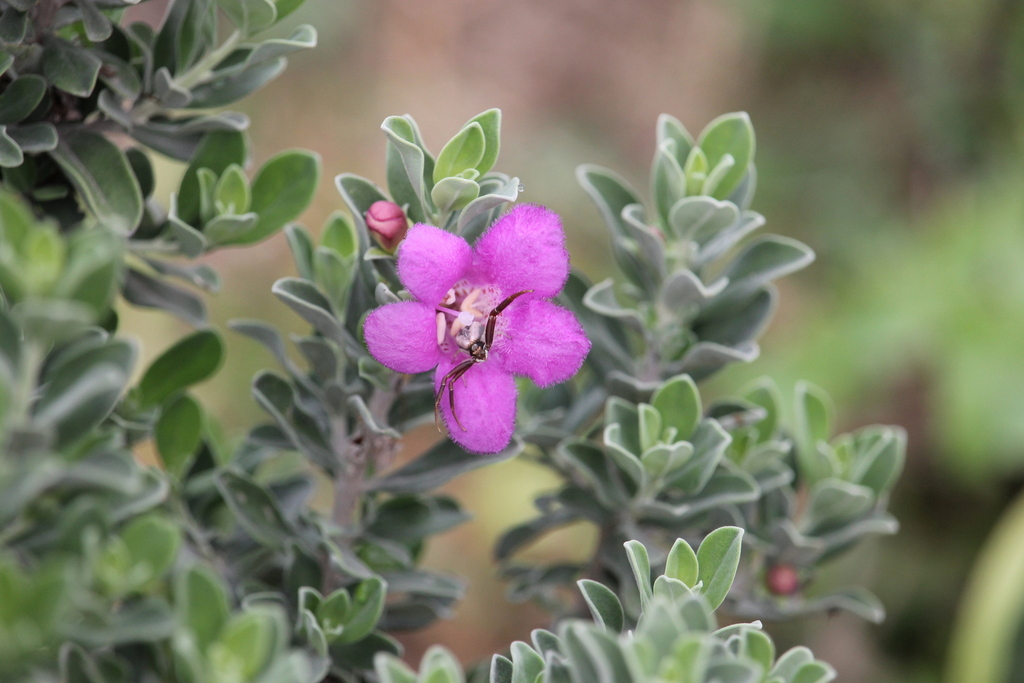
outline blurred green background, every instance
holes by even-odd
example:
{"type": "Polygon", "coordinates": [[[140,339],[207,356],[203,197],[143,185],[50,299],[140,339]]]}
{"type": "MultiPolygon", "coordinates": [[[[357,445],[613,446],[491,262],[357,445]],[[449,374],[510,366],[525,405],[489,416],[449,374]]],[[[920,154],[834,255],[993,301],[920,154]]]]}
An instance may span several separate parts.
{"type": "MultiPolygon", "coordinates": [[[[962,589],[982,543],[1024,480],[1024,3],[1019,0],[597,0],[435,0],[310,0],[288,23],[313,23],[320,32],[320,48],[294,58],[284,76],[246,103],[257,163],[288,146],[322,153],[326,180],[305,221],[315,229],[342,204],[329,179],[346,171],[384,183],[382,118],[408,112],[419,122],[428,145],[437,150],[466,119],[491,106],[504,110],[504,141],[497,168],[523,179],[523,200],[549,205],[565,218],[574,263],[596,279],[611,272],[604,229],[572,173],[579,162],[606,164],[645,189],[658,113],[671,112],[695,132],[718,113],[746,109],[757,128],[759,189],[753,208],[767,216],[769,230],[801,239],[818,251],[816,264],[783,282],[782,304],[763,342],[762,358],[749,366],[729,368],[703,388],[716,396],[766,373],[789,391],[797,378],[810,379],[834,395],[845,429],[872,422],[900,423],[910,431],[909,465],[894,495],[894,511],[904,525],[898,536],[857,548],[820,581],[869,585],[886,603],[890,618],[879,628],[839,614],[770,627],[785,647],[801,641],[838,668],[841,682],[939,681],[962,589]]],[[[430,642],[444,642],[467,662],[488,656],[546,621],[539,609],[506,603],[489,552],[502,529],[528,516],[533,494],[553,484],[544,471],[515,461],[469,475],[450,487],[477,519],[432,544],[428,563],[467,576],[469,592],[454,618],[406,639],[414,660],[430,642]]],[[[298,332],[302,326],[268,292],[275,278],[294,274],[282,234],[256,248],[219,253],[210,260],[223,274],[226,288],[210,302],[215,325],[237,317],[259,317],[298,332]]],[[[250,376],[273,360],[253,343],[232,334],[229,362],[202,393],[229,432],[239,433],[262,417],[248,394],[250,376]]],[[[125,329],[138,331],[151,358],[184,331],[165,315],[125,310],[125,329]]],[[[578,528],[529,551],[535,556],[586,557],[593,538],[578,528]]],[[[164,196],[176,185],[182,169],[166,161],[161,166],[164,196]]],[[[156,20],[162,2],[134,7],[133,19],[156,20]]],[[[411,436],[406,453],[414,453],[437,434],[428,429],[411,436]]]]}

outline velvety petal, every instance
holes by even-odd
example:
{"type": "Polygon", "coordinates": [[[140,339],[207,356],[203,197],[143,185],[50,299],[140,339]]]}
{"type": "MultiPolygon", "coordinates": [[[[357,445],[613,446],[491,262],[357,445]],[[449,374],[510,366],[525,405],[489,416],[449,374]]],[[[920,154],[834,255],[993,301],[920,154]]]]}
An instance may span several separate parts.
{"type": "Polygon", "coordinates": [[[404,301],[385,305],[373,311],[367,316],[364,327],[364,336],[371,355],[382,364],[396,372],[414,374],[432,369],[441,360],[441,353],[437,343],[436,313],[433,307],[414,301],[404,301]]]}
{"type": "MultiPolygon", "coordinates": [[[[494,453],[509,445],[514,429],[517,391],[512,375],[504,371],[498,363],[485,361],[472,365],[464,375],[452,384],[458,421],[452,416],[448,389],[441,398],[441,411],[451,439],[467,451],[481,453],[494,453]]],[[[439,391],[442,378],[458,363],[445,358],[439,365],[435,377],[435,389],[439,391]]]]}
{"type": "Polygon", "coordinates": [[[398,275],[404,286],[420,301],[432,306],[438,304],[454,284],[464,276],[472,262],[472,249],[463,238],[430,225],[417,224],[412,227],[399,247],[398,256],[398,275]]]}
{"type": "Polygon", "coordinates": [[[513,304],[503,315],[508,317],[501,336],[495,339],[492,349],[507,371],[527,376],[539,386],[547,386],[568,380],[579,370],[591,346],[590,342],[582,326],[571,311],[544,300],[526,300],[513,304]]]}
{"type": "Polygon", "coordinates": [[[479,237],[475,250],[475,269],[481,279],[498,285],[505,296],[524,290],[532,290],[537,298],[553,297],[560,292],[569,275],[569,256],[565,246],[565,236],[558,215],[544,207],[533,205],[517,205],[479,237]]]}

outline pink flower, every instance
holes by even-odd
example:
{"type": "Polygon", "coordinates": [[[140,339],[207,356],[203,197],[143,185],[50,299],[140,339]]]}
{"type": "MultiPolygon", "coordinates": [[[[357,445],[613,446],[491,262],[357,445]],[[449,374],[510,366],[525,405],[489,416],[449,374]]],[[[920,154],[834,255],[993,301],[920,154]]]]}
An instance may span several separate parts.
{"type": "Polygon", "coordinates": [[[569,257],[564,245],[565,238],[558,215],[541,206],[518,205],[482,234],[474,249],[461,237],[426,224],[412,226],[398,252],[398,276],[415,300],[388,304],[372,312],[365,321],[364,334],[370,353],[385,366],[399,373],[420,373],[436,367],[435,380],[439,408],[452,439],[469,452],[496,453],[509,443],[514,430],[517,391],[513,375],[524,375],[543,387],[566,381],[578,371],[591,346],[575,314],[547,300],[561,292],[569,273],[569,257]]]}

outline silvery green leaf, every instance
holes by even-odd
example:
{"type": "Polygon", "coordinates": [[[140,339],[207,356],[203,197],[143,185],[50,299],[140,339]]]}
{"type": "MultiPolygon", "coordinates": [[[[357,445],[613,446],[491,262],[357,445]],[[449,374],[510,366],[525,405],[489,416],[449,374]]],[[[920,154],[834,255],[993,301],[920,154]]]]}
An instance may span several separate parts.
{"type": "Polygon", "coordinates": [[[735,165],[735,160],[731,154],[725,154],[710,171],[704,181],[700,194],[704,195],[715,196],[719,185],[730,172],[735,165]]]}
{"type": "Polygon", "coordinates": [[[732,585],[739,563],[742,545],[743,529],[731,525],[714,530],[704,538],[697,551],[698,567],[698,581],[703,584],[701,591],[714,611],[719,606],[727,595],[732,585]]]}
{"type": "Polygon", "coordinates": [[[745,237],[765,224],[765,218],[759,213],[745,210],[740,214],[740,219],[726,229],[719,232],[704,243],[698,253],[694,267],[703,268],[730,250],[745,237]]]}
{"type": "Polygon", "coordinates": [[[758,357],[760,350],[756,342],[748,342],[734,347],[730,347],[715,343],[702,341],[692,346],[679,364],[678,370],[689,374],[696,379],[702,379],[712,374],[731,362],[750,362],[758,357]]]}
{"type": "Polygon", "coordinates": [[[255,64],[243,71],[233,74],[221,75],[214,71],[212,79],[191,89],[191,101],[187,104],[191,108],[211,108],[225,106],[243,98],[261,88],[282,73],[287,63],[286,57],[279,58],[255,64]]]}
{"type": "Polygon", "coordinates": [[[348,405],[355,410],[361,421],[368,431],[374,435],[385,436],[396,439],[400,438],[400,435],[392,428],[386,424],[380,424],[380,422],[372,413],[361,396],[357,395],[349,396],[348,405]]]}
{"type": "Polygon", "coordinates": [[[669,226],[669,219],[671,210],[675,203],[686,196],[686,181],[681,164],[677,157],[677,142],[673,139],[660,141],[654,156],[651,173],[651,190],[658,216],[663,225],[669,226]]]}
{"type": "Polygon", "coordinates": [[[622,606],[614,592],[602,584],[588,579],[581,579],[577,584],[587,604],[596,623],[615,633],[621,632],[624,626],[625,618],[622,606]]]}
{"type": "Polygon", "coordinates": [[[739,184],[733,192],[727,198],[743,210],[747,210],[751,205],[756,188],[757,180],[757,174],[755,166],[752,162],[748,167],[739,184]]]}
{"type": "Polygon", "coordinates": [[[371,245],[365,221],[365,213],[374,202],[388,200],[382,190],[369,180],[352,174],[339,174],[335,179],[336,186],[351,213],[360,238],[360,251],[366,250],[371,245]]]}
{"type": "Polygon", "coordinates": [[[749,474],[727,466],[713,473],[710,479],[697,493],[667,502],[659,500],[648,501],[638,504],[637,509],[641,519],[645,521],[673,528],[709,511],[729,506],[755,502],[760,497],[761,491],[756,481],[749,474]]]}
{"type": "Polygon", "coordinates": [[[47,90],[47,84],[45,79],[36,74],[23,75],[12,81],[0,95],[0,125],[10,125],[20,122],[31,114],[40,103],[47,90]]]}
{"type": "Polygon", "coordinates": [[[518,454],[524,445],[515,437],[510,445],[498,453],[485,455],[467,453],[449,440],[443,440],[415,460],[393,472],[370,481],[367,488],[392,493],[422,493],[439,487],[461,474],[483,466],[507,460],[518,454]]]}
{"type": "Polygon", "coordinates": [[[719,297],[720,302],[748,296],[762,286],[783,276],[801,269],[810,264],[815,258],[814,252],[807,246],[795,240],[781,236],[769,235],[754,240],[727,266],[721,275],[730,279],[729,284],[719,297]]]}
{"type": "Polygon", "coordinates": [[[623,444],[622,425],[617,423],[615,424],[607,424],[604,431],[604,443],[606,452],[611,459],[630,479],[638,487],[642,489],[647,483],[647,474],[638,456],[623,444]]]}
{"type": "Polygon", "coordinates": [[[55,36],[50,36],[45,40],[42,58],[43,75],[57,88],[78,97],[89,97],[95,85],[103,61],[91,51],[55,36]]]}
{"type": "Polygon", "coordinates": [[[433,203],[441,214],[446,214],[465,207],[479,196],[480,186],[474,181],[458,177],[447,177],[437,182],[431,191],[430,195],[433,203]]]}
{"type": "Polygon", "coordinates": [[[716,420],[708,418],[701,421],[696,431],[690,440],[694,448],[694,454],[685,465],[669,478],[667,484],[677,487],[684,492],[691,495],[699,493],[711,478],[722,459],[731,440],[730,435],[724,431],[716,420]]]}
{"type": "Polygon", "coordinates": [[[346,344],[346,337],[340,321],[336,318],[327,299],[321,294],[311,282],[297,278],[282,278],[273,285],[272,292],[296,313],[310,324],[322,334],[342,346],[346,344]]]}
{"type": "Polygon", "coordinates": [[[618,319],[637,331],[643,331],[643,320],[637,310],[624,307],[617,301],[614,288],[615,282],[611,277],[599,283],[592,286],[583,298],[584,305],[591,310],[605,316],[618,319]]]}
{"type": "Polygon", "coordinates": [[[672,206],[669,213],[668,224],[676,239],[695,241],[702,244],[713,238],[734,224],[739,219],[739,210],[734,204],[709,197],[696,196],[682,198],[672,206]]]}
{"type": "Polygon", "coordinates": [[[121,234],[130,234],[139,223],[143,212],[143,200],[140,187],[123,152],[103,135],[79,128],[69,130],[62,135],[55,149],[50,151],[50,155],[69,179],[90,211],[99,220],[121,234]]]}
{"type": "Polygon", "coordinates": [[[906,445],[906,432],[901,428],[891,428],[885,427],[880,429],[880,435],[871,448],[858,454],[850,475],[851,480],[872,489],[876,495],[882,495],[890,490],[898,478],[904,466],[906,445]]]}
{"type": "Polygon", "coordinates": [[[465,236],[470,240],[481,233],[488,225],[482,225],[479,230],[473,229],[476,219],[508,203],[514,202],[518,198],[519,178],[515,177],[489,182],[490,175],[487,179],[479,181],[481,195],[469,203],[460,213],[457,225],[457,233],[465,236]]]}
{"type": "Polygon", "coordinates": [[[646,609],[650,602],[653,592],[651,581],[651,568],[647,550],[643,544],[635,540],[629,540],[624,545],[627,557],[637,586],[639,590],[643,609],[646,609]]]}
{"type": "Polygon", "coordinates": [[[210,247],[225,246],[233,244],[244,238],[246,234],[256,225],[259,219],[258,214],[252,212],[239,215],[228,215],[216,216],[204,226],[203,234],[209,243],[210,247]]]}
{"type": "Polygon", "coordinates": [[[700,422],[702,414],[702,402],[695,383],[689,375],[678,375],[667,380],[658,387],[653,396],[651,401],[654,407],[660,411],[665,428],[675,428],[676,438],[682,440],[689,440],[700,422]]]}
{"type": "Polygon", "coordinates": [[[755,150],[755,137],[753,127],[748,116],[744,111],[719,116],[707,125],[698,138],[697,145],[707,156],[710,169],[714,169],[727,154],[733,156],[734,164],[717,184],[715,197],[721,198],[729,196],[739,184],[749,165],[753,161],[755,150]]]}
{"type": "Polygon", "coordinates": [[[12,138],[7,134],[7,126],[0,126],[0,167],[9,168],[14,168],[20,166],[24,161],[24,156],[22,150],[12,138]]]}
{"type": "Polygon", "coordinates": [[[431,192],[428,183],[433,183],[432,177],[428,180],[426,172],[428,154],[419,140],[418,132],[410,116],[391,116],[385,119],[381,127],[388,138],[387,161],[387,182],[392,195],[398,204],[408,206],[408,215],[416,222],[426,222],[431,213],[431,192]]]}
{"type": "Polygon", "coordinates": [[[28,14],[13,7],[9,7],[4,9],[0,18],[0,41],[9,44],[17,44],[22,42],[25,37],[30,23],[28,14]]]}
{"type": "Polygon", "coordinates": [[[455,176],[469,169],[475,169],[484,159],[486,141],[482,126],[474,120],[464,126],[442,149],[437,158],[433,172],[434,184],[445,178],[455,176]]]}
{"type": "Polygon", "coordinates": [[[192,93],[188,90],[177,85],[167,67],[162,67],[154,73],[154,94],[163,106],[172,109],[178,109],[186,107],[192,101],[192,93]]]}
{"type": "Polygon", "coordinates": [[[663,113],[658,116],[656,127],[656,141],[659,147],[667,141],[671,140],[674,144],[677,162],[682,166],[694,145],[693,138],[678,119],[668,114],[663,113]]]}
{"type": "Polygon", "coordinates": [[[639,245],[640,251],[648,267],[653,269],[657,273],[659,282],[664,275],[665,267],[664,249],[665,250],[664,240],[659,230],[651,227],[645,222],[643,206],[638,205],[629,205],[623,209],[622,216],[623,223],[633,240],[639,245]]]}
{"type": "Polygon", "coordinates": [[[8,129],[7,134],[26,153],[34,153],[51,151],[57,147],[58,137],[56,129],[53,124],[46,122],[40,122],[21,125],[8,129]]]}
{"type": "Polygon", "coordinates": [[[772,285],[763,287],[747,300],[735,302],[729,307],[715,306],[700,314],[691,324],[694,334],[703,341],[715,343],[730,347],[736,347],[756,339],[767,325],[775,310],[779,291],[772,285]]]}
{"type": "Polygon", "coordinates": [[[496,560],[505,561],[520,549],[554,529],[559,528],[579,519],[578,515],[570,511],[559,509],[511,527],[504,532],[495,545],[494,554],[496,560]]]}
{"type": "Polygon", "coordinates": [[[174,286],[129,267],[121,293],[128,302],[141,307],[156,308],[167,311],[196,327],[206,323],[206,310],[202,300],[190,292],[174,286]]]}

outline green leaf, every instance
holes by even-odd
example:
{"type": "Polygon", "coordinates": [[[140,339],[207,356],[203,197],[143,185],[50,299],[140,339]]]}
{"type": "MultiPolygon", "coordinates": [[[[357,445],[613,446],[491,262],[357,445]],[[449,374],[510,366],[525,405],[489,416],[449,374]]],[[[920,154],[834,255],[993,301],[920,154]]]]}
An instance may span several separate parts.
{"type": "Polygon", "coordinates": [[[102,62],[94,52],[75,45],[61,38],[51,36],[45,39],[42,57],[42,66],[44,75],[55,87],[77,97],[88,97],[94,89],[102,62]]]}
{"type": "Polygon", "coordinates": [[[206,318],[205,307],[201,299],[191,292],[172,285],[163,280],[157,279],[129,267],[121,293],[127,301],[138,306],[156,308],[170,312],[196,327],[205,324],[206,318]]]}
{"type": "Polygon", "coordinates": [[[851,475],[851,480],[873,490],[876,495],[882,495],[893,487],[902,472],[905,460],[906,442],[906,431],[900,428],[884,428],[882,435],[868,452],[859,453],[851,475]]]}
{"type": "Polygon", "coordinates": [[[672,206],[668,216],[668,224],[676,238],[680,240],[693,240],[700,244],[708,243],[736,223],[740,215],[738,208],[730,202],[716,200],[711,197],[686,197],[678,201],[672,206]]]}
{"type": "Polygon", "coordinates": [[[744,398],[767,411],[765,417],[755,425],[759,434],[759,442],[763,442],[773,438],[780,424],[780,413],[782,401],[781,394],[775,382],[769,378],[765,377],[754,381],[743,393],[744,398]]]}
{"type": "Polygon", "coordinates": [[[417,683],[417,678],[416,673],[403,662],[395,656],[388,654],[380,654],[374,658],[374,669],[381,683],[417,683]]]}
{"type": "Polygon", "coordinates": [[[673,545],[668,555],[666,562],[665,575],[669,577],[680,581],[691,588],[697,584],[699,573],[699,565],[697,556],[690,545],[683,538],[678,538],[673,545]]]}
{"type": "Polygon", "coordinates": [[[259,220],[255,228],[243,237],[239,243],[248,244],[260,241],[280,230],[287,223],[297,218],[310,204],[318,186],[320,175],[320,155],[302,150],[291,150],[277,154],[265,163],[253,180],[251,210],[259,215],[259,220]]]}
{"type": "Polygon", "coordinates": [[[274,548],[282,547],[285,541],[296,534],[285,519],[275,500],[265,489],[240,472],[225,470],[217,474],[215,478],[216,485],[240,526],[256,541],[266,546],[274,548]]]}
{"type": "Polygon", "coordinates": [[[718,183],[714,196],[718,198],[727,198],[739,184],[754,158],[755,148],[755,137],[753,128],[748,115],[744,112],[721,115],[707,125],[696,142],[707,157],[709,168],[714,169],[725,155],[731,155],[736,163],[724,175],[718,183]]]}
{"type": "Polygon", "coordinates": [[[407,116],[392,116],[385,119],[381,126],[388,138],[387,161],[387,183],[392,196],[399,205],[407,205],[410,217],[418,223],[428,220],[430,207],[427,201],[427,172],[433,165],[433,161],[423,146],[415,123],[412,118],[407,116]]]}
{"type": "Polygon", "coordinates": [[[480,187],[477,182],[459,177],[446,177],[436,183],[431,192],[431,199],[440,213],[445,214],[452,211],[463,209],[470,203],[479,197],[480,187]]]}
{"type": "Polygon", "coordinates": [[[659,443],[662,435],[662,417],[659,411],[651,405],[641,402],[638,406],[639,430],[640,444],[641,452],[645,452],[659,443]]]}
{"type": "Polygon", "coordinates": [[[514,438],[509,447],[497,453],[485,455],[468,453],[449,440],[442,440],[423,455],[397,470],[381,478],[372,479],[367,489],[394,493],[423,493],[439,487],[458,476],[464,473],[480,467],[510,459],[519,453],[523,447],[522,442],[514,438]]]}
{"type": "Polygon", "coordinates": [[[435,184],[444,178],[458,175],[468,169],[475,169],[484,159],[486,141],[483,129],[479,123],[471,122],[456,134],[444,147],[439,154],[434,168],[433,177],[435,184]]]}
{"type": "Polygon", "coordinates": [[[360,582],[353,592],[351,608],[345,620],[344,628],[337,641],[343,644],[357,642],[371,633],[376,626],[383,612],[384,602],[387,595],[387,582],[381,578],[375,576],[360,582]]]}
{"type": "Polygon", "coordinates": [[[252,198],[248,180],[242,168],[237,164],[230,164],[221,175],[214,191],[215,204],[218,214],[224,214],[237,215],[247,213],[249,209],[252,198]]]}
{"type": "Polygon", "coordinates": [[[242,71],[219,76],[215,71],[212,79],[191,89],[192,98],[187,107],[194,109],[205,109],[223,107],[243,98],[258,90],[281,74],[287,65],[287,60],[284,56],[279,58],[258,63],[242,71]]]}
{"type": "Polygon", "coordinates": [[[514,641],[510,647],[513,667],[512,683],[534,683],[540,677],[544,670],[544,660],[527,644],[521,641],[514,641]]]}
{"type": "Polygon", "coordinates": [[[651,582],[651,570],[649,558],[646,548],[640,541],[630,540],[623,544],[640,594],[642,610],[646,610],[649,605],[653,592],[651,582]]]}
{"type": "Polygon", "coordinates": [[[56,147],[50,154],[70,181],[90,211],[98,220],[122,235],[131,233],[141,220],[143,212],[143,199],[140,186],[123,152],[103,135],[78,127],[69,129],[62,134],[56,147]]]}
{"type": "Polygon", "coordinates": [[[24,155],[21,149],[13,139],[7,133],[6,126],[0,126],[0,167],[7,168],[15,168],[21,165],[24,161],[24,155]]]}
{"type": "Polygon", "coordinates": [[[656,142],[659,147],[665,142],[670,140],[674,143],[676,159],[680,166],[684,164],[694,144],[693,138],[678,119],[668,114],[660,114],[656,125],[656,142]]]}
{"type": "Polygon", "coordinates": [[[83,24],[86,34],[90,41],[97,43],[107,40],[112,34],[112,23],[100,10],[92,0],[79,0],[76,4],[81,12],[83,24]]]}
{"type": "Polygon", "coordinates": [[[697,557],[699,566],[698,579],[703,584],[702,592],[713,610],[721,604],[731,588],[739,563],[742,546],[743,529],[736,527],[726,526],[717,529],[706,536],[697,551],[697,557]]]}
{"type": "Polygon", "coordinates": [[[234,164],[244,167],[248,156],[248,148],[245,136],[242,132],[234,130],[216,130],[206,134],[196,150],[182,178],[178,193],[178,216],[187,224],[199,224],[200,212],[200,189],[197,173],[200,168],[210,169],[218,178],[230,166],[234,164]]]}
{"type": "Polygon", "coordinates": [[[203,649],[213,642],[229,618],[229,609],[227,596],[219,576],[206,566],[195,564],[177,574],[175,584],[175,603],[181,621],[193,635],[198,646],[203,649]]]}
{"type": "Polygon", "coordinates": [[[181,533],[179,528],[164,516],[155,512],[136,518],[129,522],[121,532],[120,537],[131,555],[133,564],[137,567],[141,565],[146,568],[145,575],[147,580],[159,578],[169,569],[176,559],[181,541],[181,533]]]}
{"type": "Polygon", "coordinates": [[[481,176],[487,173],[494,165],[498,157],[500,148],[501,109],[492,108],[472,118],[467,124],[475,122],[481,126],[484,136],[484,154],[475,167],[481,176]]]}
{"type": "Polygon", "coordinates": [[[734,298],[750,294],[769,282],[806,267],[814,260],[815,254],[809,247],[793,239],[774,235],[770,235],[755,239],[733,260],[721,275],[730,279],[729,283],[721,298],[734,298]]]}
{"type": "Polygon", "coordinates": [[[345,628],[346,619],[352,607],[352,601],[347,590],[340,588],[324,599],[316,608],[316,617],[328,641],[332,642],[342,634],[345,628]]]}
{"type": "Polygon", "coordinates": [[[814,661],[805,664],[799,668],[791,680],[791,683],[827,683],[835,679],[837,674],[833,668],[824,662],[818,661],[814,661]]]}
{"type": "Polygon", "coordinates": [[[24,153],[34,153],[52,151],[58,146],[58,136],[55,126],[47,121],[29,124],[22,124],[7,131],[7,135],[19,146],[24,153]]]}
{"type": "Polygon", "coordinates": [[[775,647],[771,637],[761,630],[752,629],[745,629],[743,650],[745,655],[758,663],[762,668],[762,672],[768,672],[771,668],[775,660],[775,647]]]}
{"type": "Polygon", "coordinates": [[[358,236],[350,219],[342,211],[336,211],[329,216],[322,232],[321,245],[336,252],[344,259],[355,257],[359,249],[358,236]]]}
{"type": "Polygon", "coordinates": [[[318,291],[313,283],[297,278],[283,278],[274,283],[271,291],[285,304],[327,338],[341,345],[345,344],[345,334],[341,323],[336,317],[328,300],[318,291]]]}
{"type": "Polygon", "coordinates": [[[47,89],[47,81],[38,75],[30,74],[21,76],[9,84],[0,96],[0,124],[7,125],[18,123],[30,115],[43,99],[47,89]]]}
{"type": "Polygon", "coordinates": [[[103,362],[93,365],[83,364],[65,368],[53,378],[33,410],[35,423],[54,429],[57,434],[57,446],[66,445],[81,437],[107,417],[113,409],[128,379],[127,371],[112,363],[103,362]]]}
{"type": "Polygon", "coordinates": [[[163,409],[154,430],[154,440],[165,469],[179,480],[184,474],[201,444],[203,423],[203,415],[201,407],[193,398],[187,395],[182,395],[173,401],[163,409]]]}
{"type": "Polygon", "coordinates": [[[141,407],[147,407],[161,403],[178,391],[207,379],[215,373],[222,363],[224,352],[223,342],[219,333],[210,329],[198,331],[178,342],[158,357],[148,368],[138,386],[138,402],[141,407]]]}
{"type": "Polygon", "coordinates": [[[602,584],[588,579],[581,579],[577,583],[596,623],[616,633],[622,632],[625,621],[624,612],[621,604],[614,592],[602,584]]]}
{"type": "Polygon", "coordinates": [[[209,648],[208,656],[215,679],[235,674],[245,681],[253,680],[273,657],[274,631],[272,623],[262,612],[253,610],[234,615],[227,623],[219,637],[209,648]]]}
{"type": "Polygon", "coordinates": [[[703,410],[701,399],[695,383],[690,376],[685,374],[673,377],[666,381],[654,392],[651,402],[661,415],[664,429],[675,428],[678,440],[689,440],[693,435],[701,419],[703,410]]]}
{"type": "Polygon", "coordinates": [[[799,381],[795,387],[796,399],[795,426],[798,461],[801,476],[809,485],[828,475],[819,460],[817,448],[819,442],[827,441],[831,432],[831,426],[834,409],[830,398],[822,389],[806,381],[799,381]]]}

